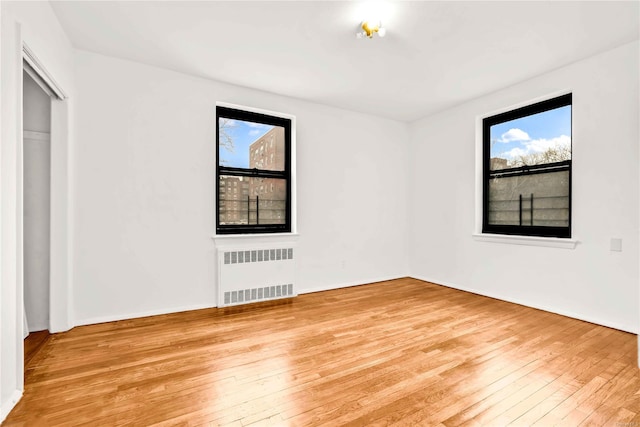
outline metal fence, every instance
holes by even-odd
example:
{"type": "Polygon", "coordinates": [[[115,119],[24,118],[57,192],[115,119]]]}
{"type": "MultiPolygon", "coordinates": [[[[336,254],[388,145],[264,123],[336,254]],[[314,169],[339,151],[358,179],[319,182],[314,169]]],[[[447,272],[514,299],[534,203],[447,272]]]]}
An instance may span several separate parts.
{"type": "Polygon", "coordinates": [[[257,196],[253,198],[247,195],[246,199],[221,199],[219,205],[220,224],[248,224],[252,225],[267,224],[285,224],[286,220],[286,200],[282,199],[273,199],[261,198],[257,196]]]}
{"type": "Polygon", "coordinates": [[[522,195],[521,193],[518,198],[490,200],[489,205],[489,223],[494,225],[547,226],[567,226],[569,219],[569,196],[545,196],[537,197],[532,194],[522,195]]]}

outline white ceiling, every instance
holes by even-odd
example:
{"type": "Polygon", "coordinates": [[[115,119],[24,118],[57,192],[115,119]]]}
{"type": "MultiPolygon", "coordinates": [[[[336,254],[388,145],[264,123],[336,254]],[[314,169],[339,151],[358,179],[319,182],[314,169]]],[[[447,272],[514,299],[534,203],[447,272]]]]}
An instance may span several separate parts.
{"type": "Polygon", "coordinates": [[[158,66],[189,74],[403,121],[411,121],[581,59],[639,38],[639,1],[501,2],[472,1],[468,2],[389,2],[382,4],[383,24],[388,30],[386,38],[356,39],[355,34],[368,3],[352,1],[228,1],[188,2],[184,1],[102,2],[54,1],[52,6],[74,46],[81,49],[158,66]]]}

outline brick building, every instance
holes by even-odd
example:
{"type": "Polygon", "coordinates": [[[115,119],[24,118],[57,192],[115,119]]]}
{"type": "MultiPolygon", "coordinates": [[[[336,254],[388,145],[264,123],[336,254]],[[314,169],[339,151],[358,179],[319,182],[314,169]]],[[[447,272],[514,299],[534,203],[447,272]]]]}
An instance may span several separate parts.
{"type": "MultiPolygon", "coordinates": [[[[250,206],[250,223],[275,224],[281,224],[285,222],[286,200],[286,180],[274,178],[250,178],[249,183],[249,192],[252,202],[250,206]]],[[[249,146],[250,168],[283,171],[285,166],[285,153],[284,128],[276,126],[249,146]]]]}
{"type": "Polygon", "coordinates": [[[249,183],[248,179],[244,177],[228,176],[221,176],[219,184],[220,200],[220,223],[231,224],[247,224],[247,206],[249,194],[249,183]]]}
{"type": "MultiPolygon", "coordinates": [[[[259,178],[228,176],[221,176],[219,181],[220,201],[220,224],[281,224],[285,223],[286,199],[286,183],[284,179],[270,178],[259,178]]],[[[285,152],[284,129],[280,127],[274,127],[264,135],[252,143],[249,148],[249,169],[276,170],[280,171],[284,170],[285,160],[285,152]]]]}

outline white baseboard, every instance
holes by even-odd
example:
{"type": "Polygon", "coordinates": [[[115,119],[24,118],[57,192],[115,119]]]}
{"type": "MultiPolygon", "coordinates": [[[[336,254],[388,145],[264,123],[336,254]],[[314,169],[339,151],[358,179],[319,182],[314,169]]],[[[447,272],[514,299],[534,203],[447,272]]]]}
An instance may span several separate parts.
{"type": "Polygon", "coordinates": [[[29,328],[29,333],[34,332],[42,331],[46,330],[50,330],[49,326],[46,324],[34,324],[30,323],[28,324],[29,328]]]}
{"type": "Polygon", "coordinates": [[[372,278],[356,281],[349,282],[345,282],[337,284],[324,285],[319,287],[309,288],[303,288],[298,290],[299,295],[303,294],[326,291],[331,290],[350,287],[365,285],[373,283],[394,280],[401,278],[408,277],[410,276],[389,276],[391,277],[376,278],[372,278]]]}
{"type": "Polygon", "coordinates": [[[9,399],[1,404],[0,415],[0,423],[4,422],[6,418],[11,411],[20,400],[23,394],[22,390],[15,390],[9,399]]]}
{"type": "Polygon", "coordinates": [[[84,319],[76,319],[73,326],[80,326],[126,320],[145,317],[168,314],[211,308],[215,308],[215,304],[198,304],[194,305],[147,311],[143,312],[122,314],[103,316],[84,319]]]}
{"type": "MultiPolygon", "coordinates": [[[[637,327],[600,319],[569,311],[559,309],[545,305],[535,304],[515,298],[510,298],[494,293],[479,290],[455,284],[418,275],[413,275],[409,276],[395,276],[371,278],[355,281],[324,285],[322,286],[298,289],[298,295],[364,285],[373,283],[393,280],[405,277],[409,277],[439,285],[492,298],[541,310],[612,328],[631,333],[638,334],[637,327]]],[[[200,304],[198,305],[186,306],[168,309],[155,310],[137,313],[123,314],[82,319],[77,319],[73,326],[78,326],[102,323],[166,314],[210,308],[216,308],[215,304],[200,304]]]]}
{"type": "Polygon", "coordinates": [[[561,310],[545,305],[534,304],[515,298],[504,297],[504,296],[459,285],[429,278],[417,275],[412,275],[411,277],[427,282],[463,291],[496,299],[520,305],[545,311],[580,320],[599,325],[635,334],[638,334],[637,327],[604,320],[569,311],[561,310]]]}
{"type": "MultiPolygon", "coordinates": [[[[216,305],[202,304],[198,305],[186,306],[167,309],[156,310],[134,313],[103,316],[81,319],[75,319],[74,326],[80,326],[110,322],[159,315],[211,308],[216,308],[216,305]]],[[[363,285],[378,282],[392,280],[400,278],[399,276],[392,276],[380,278],[372,278],[360,281],[347,282],[338,284],[334,284],[313,288],[298,289],[298,294],[303,294],[363,285]]]]}

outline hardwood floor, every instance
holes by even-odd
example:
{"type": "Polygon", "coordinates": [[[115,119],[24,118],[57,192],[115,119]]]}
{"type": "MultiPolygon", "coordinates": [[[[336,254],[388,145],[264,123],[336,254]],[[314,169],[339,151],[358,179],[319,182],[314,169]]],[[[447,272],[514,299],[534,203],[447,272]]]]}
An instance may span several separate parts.
{"type": "Polygon", "coordinates": [[[69,426],[230,425],[334,426],[409,425],[485,425],[640,426],[640,375],[636,365],[636,335],[412,279],[399,280],[305,295],[288,301],[225,309],[210,309],[81,327],[52,336],[27,366],[25,396],[4,422],[6,426],[65,425],[69,426]]]}
{"type": "Polygon", "coordinates": [[[24,364],[27,368],[33,358],[45,345],[51,335],[50,335],[49,331],[45,330],[43,331],[31,332],[24,340],[24,364]]]}

